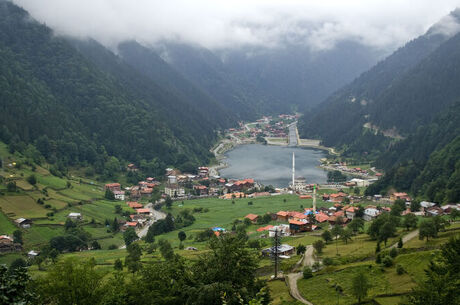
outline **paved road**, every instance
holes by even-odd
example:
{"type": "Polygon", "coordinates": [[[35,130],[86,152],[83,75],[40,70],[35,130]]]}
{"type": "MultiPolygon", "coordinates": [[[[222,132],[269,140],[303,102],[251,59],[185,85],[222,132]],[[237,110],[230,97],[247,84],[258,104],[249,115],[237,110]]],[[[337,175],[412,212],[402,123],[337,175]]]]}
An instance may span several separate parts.
{"type": "MultiPolygon", "coordinates": [[[[313,305],[312,303],[307,300],[303,298],[298,289],[297,285],[297,281],[302,278],[303,275],[302,270],[301,272],[288,274],[287,277],[291,296],[293,297],[304,304],[313,305]]],[[[311,266],[313,265],[315,261],[313,257],[314,249],[311,245],[309,245],[306,250],[304,256],[303,255],[302,267],[311,266]]]]}

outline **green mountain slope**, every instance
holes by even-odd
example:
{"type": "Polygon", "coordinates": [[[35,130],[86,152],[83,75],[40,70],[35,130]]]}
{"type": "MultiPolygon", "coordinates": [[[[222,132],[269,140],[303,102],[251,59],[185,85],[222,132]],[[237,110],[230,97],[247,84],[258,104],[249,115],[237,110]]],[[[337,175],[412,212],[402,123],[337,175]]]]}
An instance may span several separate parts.
{"type": "MultiPolygon", "coordinates": [[[[368,152],[377,147],[380,151],[385,146],[379,146],[382,142],[382,137],[373,141],[366,131],[365,124],[373,129],[371,133],[378,131],[394,136],[400,135],[405,136],[414,131],[420,124],[424,124],[433,119],[436,115],[452,102],[459,92],[451,80],[455,80],[459,58],[458,53],[459,37],[450,38],[436,30],[439,25],[435,25],[424,35],[412,41],[378,64],[351,83],[330,97],[315,110],[305,115],[299,125],[301,136],[306,137],[321,138],[325,145],[339,147],[346,144],[349,152],[368,152]],[[354,149],[348,148],[356,142],[354,149]]],[[[458,19],[459,12],[455,11],[451,15],[458,19]]]]}
{"type": "Polygon", "coordinates": [[[212,157],[208,150],[215,138],[214,130],[225,126],[229,120],[224,113],[221,119],[214,119],[196,110],[195,106],[169,90],[160,87],[125,64],[108,50],[94,48],[92,56],[78,52],[67,40],[53,36],[50,29],[33,21],[25,11],[7,1],[0,1],[0,120],[2,124],[1,139],[19,148],[28,143],[35,143],[42,154],[52,162],[58,161],[68,165],[83,162],[103,164],[108,155],[131,161],[150,160],[155,159],[163,165],[206,162],[212,157]]]}

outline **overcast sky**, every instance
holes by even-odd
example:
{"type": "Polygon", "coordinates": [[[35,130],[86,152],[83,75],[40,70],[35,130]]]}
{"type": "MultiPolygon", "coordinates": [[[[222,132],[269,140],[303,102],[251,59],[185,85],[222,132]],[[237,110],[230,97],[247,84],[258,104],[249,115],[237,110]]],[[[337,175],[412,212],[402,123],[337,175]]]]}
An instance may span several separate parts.
{"type": "MultiPolygon", "coordinates": [[[[227,48],[235,48],[249,45],[254,46],[277,47],[286,42],[307,44],[314,50],[332,49],[338,41],[348,39],[379,48],[392,49],[423,33],[434,23],[460,5],[460,0],[268,0],[67,0],[12,0],[29,11],[33,17],[53,28],[57,34],[62,34],[83,37],[91,37],[110,47],[124,40],[134,39],[145,44],[153,44],[162,40],[169,40],[195,44],[212,49],[227,48]]],[[[458,27],[447,20],[444,30],[449,31],[458,27]]]]}

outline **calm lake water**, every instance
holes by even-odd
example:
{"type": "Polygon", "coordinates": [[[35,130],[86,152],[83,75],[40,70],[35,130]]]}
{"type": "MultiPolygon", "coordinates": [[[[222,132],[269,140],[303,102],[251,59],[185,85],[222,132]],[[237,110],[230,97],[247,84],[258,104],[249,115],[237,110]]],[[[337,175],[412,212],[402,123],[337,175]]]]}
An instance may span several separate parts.
{"type": "Polygon", "coordinates": [[[327,180],[327,172],[317,167],[320,163],[320,159],[326,156],[324,151],[294,147],[263,145],[258,144],[242,145],[226,153],[228,167],[219,171],[221,176],[232,179],[253,178],[257,181],[265,185],[272,185],[276,187],[287,187],[292,179],[292,153],[295,152],[296,168],[296,177],[300,176],[305,177],[308,183],[325,183],[327,180]]]}

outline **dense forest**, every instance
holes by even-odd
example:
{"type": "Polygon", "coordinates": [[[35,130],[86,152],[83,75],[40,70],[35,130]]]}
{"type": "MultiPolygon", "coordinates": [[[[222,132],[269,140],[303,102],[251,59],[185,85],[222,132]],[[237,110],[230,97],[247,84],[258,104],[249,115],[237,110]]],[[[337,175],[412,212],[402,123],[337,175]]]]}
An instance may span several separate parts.
{"type": "MultiPolygon", "coordinates": [[[[356,160],[374,161],[374,165],[386,172],[385,177],[368,189],[367,194],[384,193],[392,187],[438,202],[455,202],[459,200],[460,189],[456,182],[458,153],[454,151],[458,145],[456,138],[460,133],[460,103],[460,93],[457,80],[460,79],[460,34],[449,37],[437,31],[438,24],[432,27],[426,34],[410,42],[327,100],[314,111],[305,115],[299,125],[300,132],[305,137],[321,138],[323,144],[339,148],[345,157],[350,157],[356,160]],[[330,124],[329,118],[334,118],[334,124],[330,124]]],[[[451,17],[458,18],[459,14],[458,10],[451,13],[451,17]]]]}
{"type": "Polygon", "coordinates": [[[50,163],[59,165],[92,164],[101,172],[112,155],[120,161],[124,160],[138,163],[142,161],[153,162],[158,169],[168,165],[175,165],[190,168],[209,161],[212,156],[209,150],[216,138],[215,130],[229,126],[235,119],[211,101],[204,101],[203,107],[199,107],[196,100],[192,102],[172,88],[165,88],[139,73],[106,49],[96,43],[80,43],[80,52],[66,39],[54,36],[49,28],[32,20],[24,10],[6,1],[0,1],[0,93],[1,109],[0,120],[2,127],[0,138],[14,149],[39,151],[50,163]]]}

